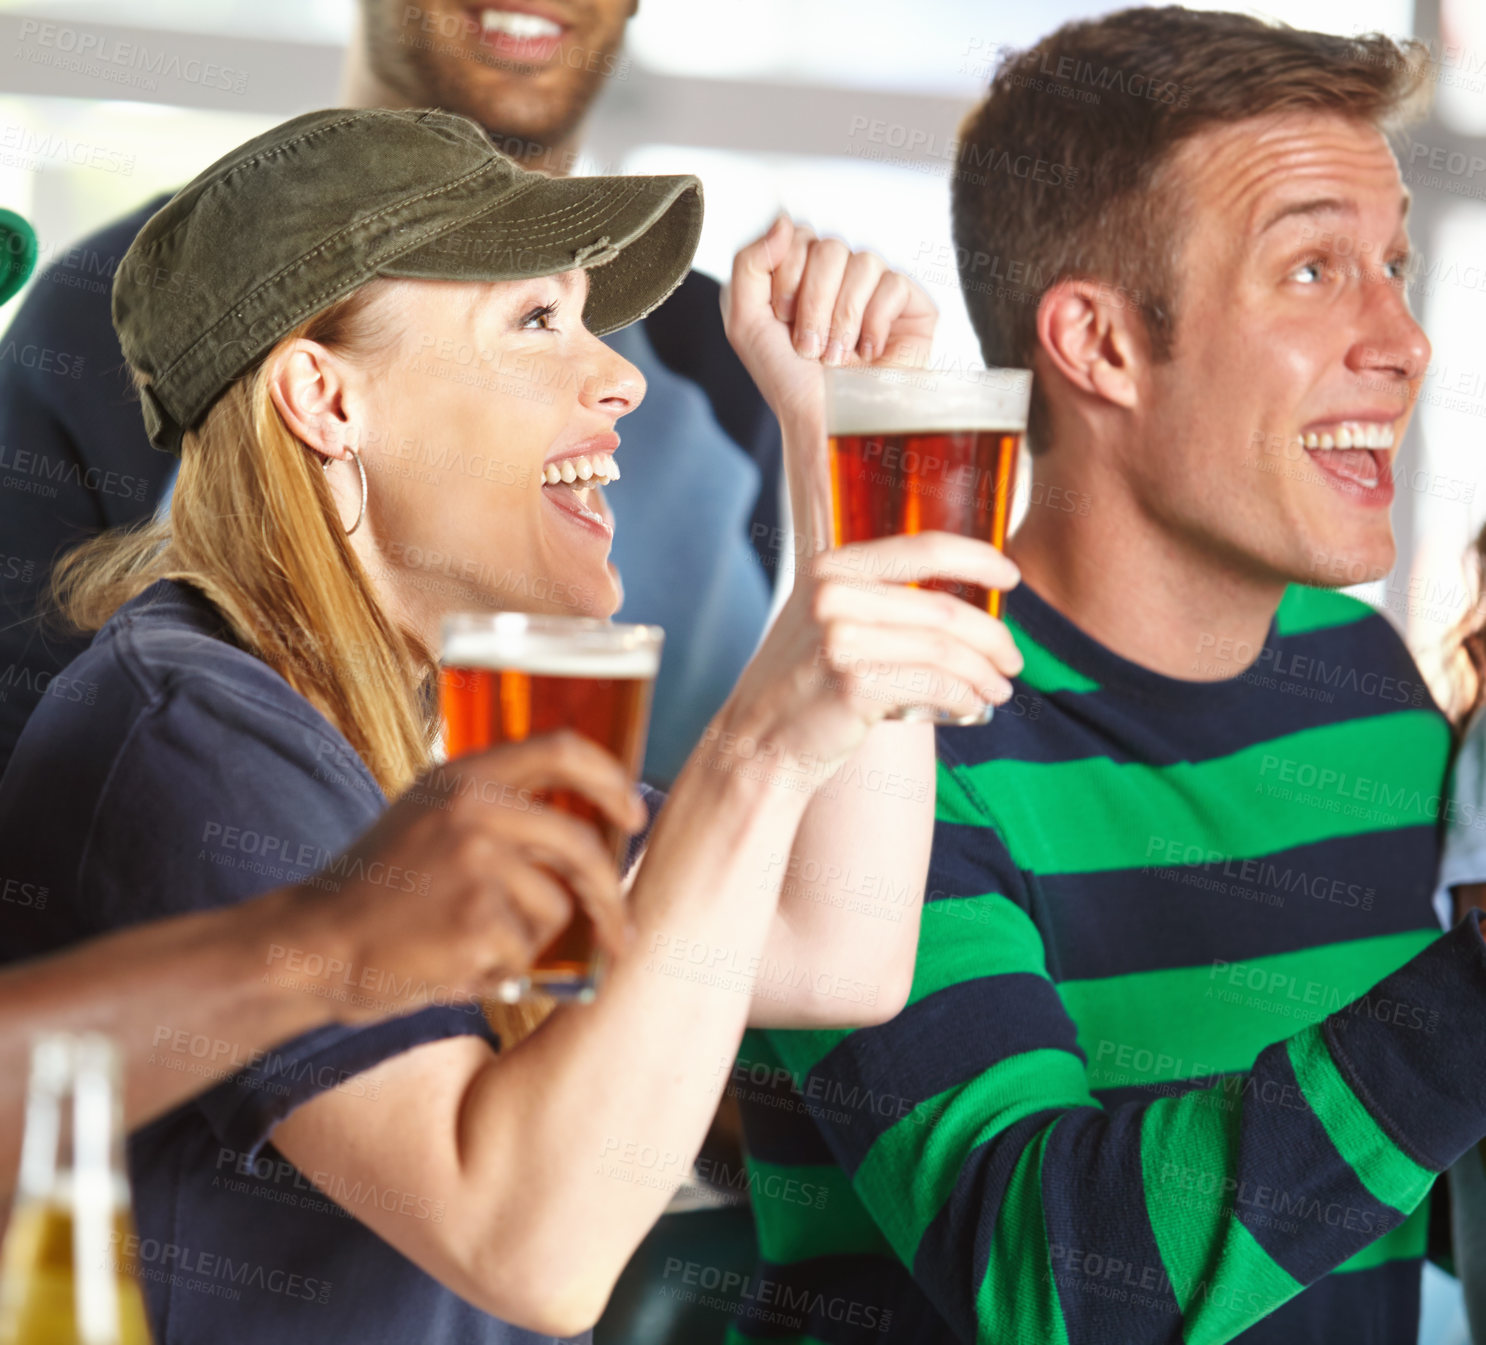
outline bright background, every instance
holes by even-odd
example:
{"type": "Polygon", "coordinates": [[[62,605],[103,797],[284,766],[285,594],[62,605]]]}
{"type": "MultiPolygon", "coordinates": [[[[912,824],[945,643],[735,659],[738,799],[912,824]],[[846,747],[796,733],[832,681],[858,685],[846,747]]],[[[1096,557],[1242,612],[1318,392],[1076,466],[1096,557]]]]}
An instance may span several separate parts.
{"type": "MultiPolygon", "coordinates": [[[[763,228],[779,207],[910,268],[934,294],[942,310],[941,356],[975,358],[976,352],[950,267],[944,151],[960,115],[984,87],[996,46],[1029,44],[1064,20],[1117,7],[1094,0],[1047,0],[1034,6],[1006,0],[644,0],[628,34],[629,69],[607,87],[589,123],[588,171],[696,171],[706,183],[708,210],[697,265],[722,277],[736,248],[763,228]],[[928,151],[895,166],[867,158],[866,116],[933,132],[928,151]]],[[[355,0],[0,0],[0,202],[35,221],[47,256],[157,192],[177,186],[239,142],[294,113],[334,103],[355,0]],[[27,18],[74,24],[240,72],[241,90],[216,90],[177,76],[146,89],[103,83],[96,75],[28,61],[20,35],[27,18]]],[[[1402,155],[1415,197],[1410,226],[1425,269],[1414,300],[1436,349],[1420,412],[1402,454],[1410,482],[1395,505],[1401,561],[1390,579],[1359,591],[1398,622],[1427,671],[1435,670],[1444,635],[1469,601],[1461,558],[1486,515],[1479,456],[1486,403],[1486,73],[1486,0],[1285,0],[1279,17],[1294,25],[1347,33],[1371,29],[1428,41],[1442,76],[1434,113],[1402,155]],[[1417,160],[1442,152],[1455,168],[1433,177],[1419,175],[1417,160]]],[[[1465,1340],[1458,1304],[1442,1293],[1432,1300],[1421,1338],[1435,1345],[1465,1340]]],[[[0,328],[19,304],[0,309],[0,328]]]]}

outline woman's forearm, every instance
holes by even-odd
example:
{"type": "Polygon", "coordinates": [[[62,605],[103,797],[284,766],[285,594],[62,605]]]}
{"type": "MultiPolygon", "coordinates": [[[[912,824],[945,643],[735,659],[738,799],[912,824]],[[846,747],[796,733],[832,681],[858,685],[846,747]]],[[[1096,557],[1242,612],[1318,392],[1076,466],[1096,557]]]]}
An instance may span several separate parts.
{"type": "Polygon", "coordinates": [[[818,409],[786,414],[781,417],[781,433],[791,521],[791,539],[796,575],[811,557],[832,545],[832,492],[825,420],[818,409]]]}
{"type": "Polygon", "coordinates": [[[773,875],[781,880],[778,911],[769,933],[763,962],[777,974],[759,982],[748,1021],[755,1027],[861,1026],[888,1020],[904,1006],[911,985],[933,828],[935,789],[934,731],[930,724],[893,721],[875,725],[860,748],[811,798],[791,848],[777,857],[773,875]]]}
{"type": "Polygon", "coordinates": [[[522,1045],[492,1061],[466,1092],[461,1123],[461,1206],[448,1219],[476,1218],[489,1235],[477,1241],[485,1264],[467,1267],[475,1281],[494,1290],[497,1302],[509,1303],[535,1275],[566,1314],[551,1325],[577,1329],[600,1310],[620,1270],[691,1168],[732,1068],[773,915],[778,854],[789,845],[805,804],[802,796],[734,773],[731,759],[699,748],[669,796],[632,897],[637,936],[629,954],[615,961],[595,1004],[558,1013],[522,1045]],[[554,1273],[574,1277],[553,1285],[554,1273]]]}
{"type": "MultiPolygon", "coordinates": [[[[780,763],[779,769],[815,789],[792,847],[775,858],[782,891],[764,955],[769,966],[807,969],[810,975],[792,977],[782,985],[760,985],[749,1019],[758,1027],[857,1026],[886,1020],[903,1007],[911,982],[933,825],[935,765],[933,728],[927,723],[884,722],[875,725],[855,754],[826,781],[814,763],[780,763]]],[[[831,543],[831,494],[824,424],[813,415],[785,415],[783,425],[796,571],[831,543]]]]}

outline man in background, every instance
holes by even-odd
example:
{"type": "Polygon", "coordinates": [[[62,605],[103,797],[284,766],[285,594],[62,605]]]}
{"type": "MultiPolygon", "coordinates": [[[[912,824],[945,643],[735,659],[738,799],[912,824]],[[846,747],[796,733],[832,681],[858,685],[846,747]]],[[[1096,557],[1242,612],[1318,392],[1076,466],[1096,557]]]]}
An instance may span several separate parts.
{"type": "MultiPolygon", "coordinates": [[[[748,539],[777,537],[780,449],[778,426],[725,339],[714,280],[694,272],[659,310],[607,340],[646,375],[648,395],[626,425],[621,482],[609,489],[611,506],[623,519],[612,553],[627,591],[619,619],[662,625],[667,632],[645,772],[655,784],[667,784],[734,683],[762,631],[769,604],[774,557],[748,539]]],[[[45,621],[50,570],[58,555],[103,530],[147,519],[168,494],[176,461],[149,446],[110,319],[110,280],[127,246],[164,196],[84,239],[38,278],[7,334],[17,345],[64,353],[59,359],[0,363],[0,665],[0,773],[31,710],[51,680],[87,643],[45,621]]],[[[629,77],[630,65],[619,49],[637,0],[522,0],[518,8],[470,10],[452,0],[363,0],[342,81],[344,106],[437,107],[469,116],[486,128],[497,148],[530,168],[561,175],[577,167],[581,125],[605,79],[629,77]]],[[[478,352],[429,352],[429,376],[464,381],[510,375],[483,365],[478,352]]],[[[458,591],[462,556],[423,554],[388,558],[424,572],[427,582],[458,591]]],[[[400,466],[417,473],[470,470],[466,464],[434,460],[420,443],[400,445],[400,466]]],[[[522,576],[512,575],[513,598],[522,598],[522,576]]]]}

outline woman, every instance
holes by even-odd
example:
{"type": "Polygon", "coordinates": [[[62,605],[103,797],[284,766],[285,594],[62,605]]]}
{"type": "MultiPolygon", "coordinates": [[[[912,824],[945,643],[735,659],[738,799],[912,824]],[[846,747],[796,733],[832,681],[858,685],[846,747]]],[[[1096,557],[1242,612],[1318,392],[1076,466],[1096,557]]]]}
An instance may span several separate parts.
{"type": "MultiPolygon", "coordinates": [[[[1459,737],[1449,786],[1445,836],[1436,906],[1443,923],[1455,923],[1473,909],[1486,910],[1486,715],[1481,707],[1486,706],[1486,532],[1477,536],[1472,553],[1477,579],[1477,602],[1455,630],[1453,650],[1458,676],[1454,719],[1459,737]]],[[[1486,1145],[1485,1141],[1459,1158],[1449,1173],[1454,1268],[1461,1284],[1473,1339],[1486,1339],[1486,1145]]]]}
{"type": "MultiPolygon", "coordinates": [[[[685,274],[700,226],[700,189],[693,178],[552,180],[520,171],[464,119],[436,112],[332,111],[296,118],[214,164],[149,222],[121,265],[113,309],[153,441],[183,454],[169,521],[131,537],[100,541],[64,574],[69,611],[103,630],[67,675],[92,701],[49,700],[28,726],[0,789],[0,845],[57,894],[45,921],[9,921],[17,953],[140,917],[130,894],[149,891],[148,914],[236,900],[307,865],[377,813],[426,761],[433,733],[427,689],[441,615],[455,607],[607,614],[620,602],[607,554],[612,522],[592,481],[616,476],[614,425],[644,394],[636,371],[594,337],[648,312],[685,274]]],[[[962,713],[1005,697],[1020,660],[1003,626],[966,604],[907,584],[937,574],[1004,589],[1016,570],[989,546],[943,535],[892,539],[817,557],[809,535],[797,590],[666,802],[631,890],[633,938],[592,1007],[561,1011],[498,1057],[478,1015],[438,1006],[382,1026],[312,1032],[136,1137],[132,1151],[144,1276],[162,1341],[220,1338],[273,1342],[334,1333],[362,1342],[519,1340],[584,1331],[703,1140],[745,1024],[878,1022],[907,999],[917,921],[863,921],[829,899],[780,890],[799,868],[869,875],[904,891],[922,883],[932,822],[932,736],[927,725],[880,723],[894,706],[924,702],[962,713]],[[348,1210],[304,1208],[311,1183],[348,1210]]],[[[781,221],[738,259],[729,300],[728,331],[780,417],[796,482],[819,479],[821,370],[791,347],[829,330],[833,356],[898,359],[929,341],[933,310],[907,281],[781,221]]],[[[819,499],[804,498],[796,513],[818,532],[819,499]]]]}

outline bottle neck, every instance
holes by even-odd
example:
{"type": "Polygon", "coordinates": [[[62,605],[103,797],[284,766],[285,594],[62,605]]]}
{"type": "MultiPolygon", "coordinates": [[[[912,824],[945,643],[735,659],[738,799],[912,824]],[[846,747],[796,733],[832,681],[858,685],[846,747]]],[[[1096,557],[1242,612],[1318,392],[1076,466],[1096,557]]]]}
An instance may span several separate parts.
{"type": "Polygon", "coordinates": [[[124,1154],[118,1054],[111,1042],[98,1035],[51,1034],[38,1039],[33,1050],[17,1190],[17,1201],[36,1201],[113,1212],[130,1204],[124,1154]]]}
{"type": "Polygon", "coordinates": [[[0,1342],[50,1340],[77,1345],[147,1345],[150,1338],[142,1294],[135,1275],[127,1177],[124,1165],[119,1055],[109,1039],[96,1035],[53,1034],[38,1039],[33,1048],[17,1196],[0,1258],[0,1342]]]}

